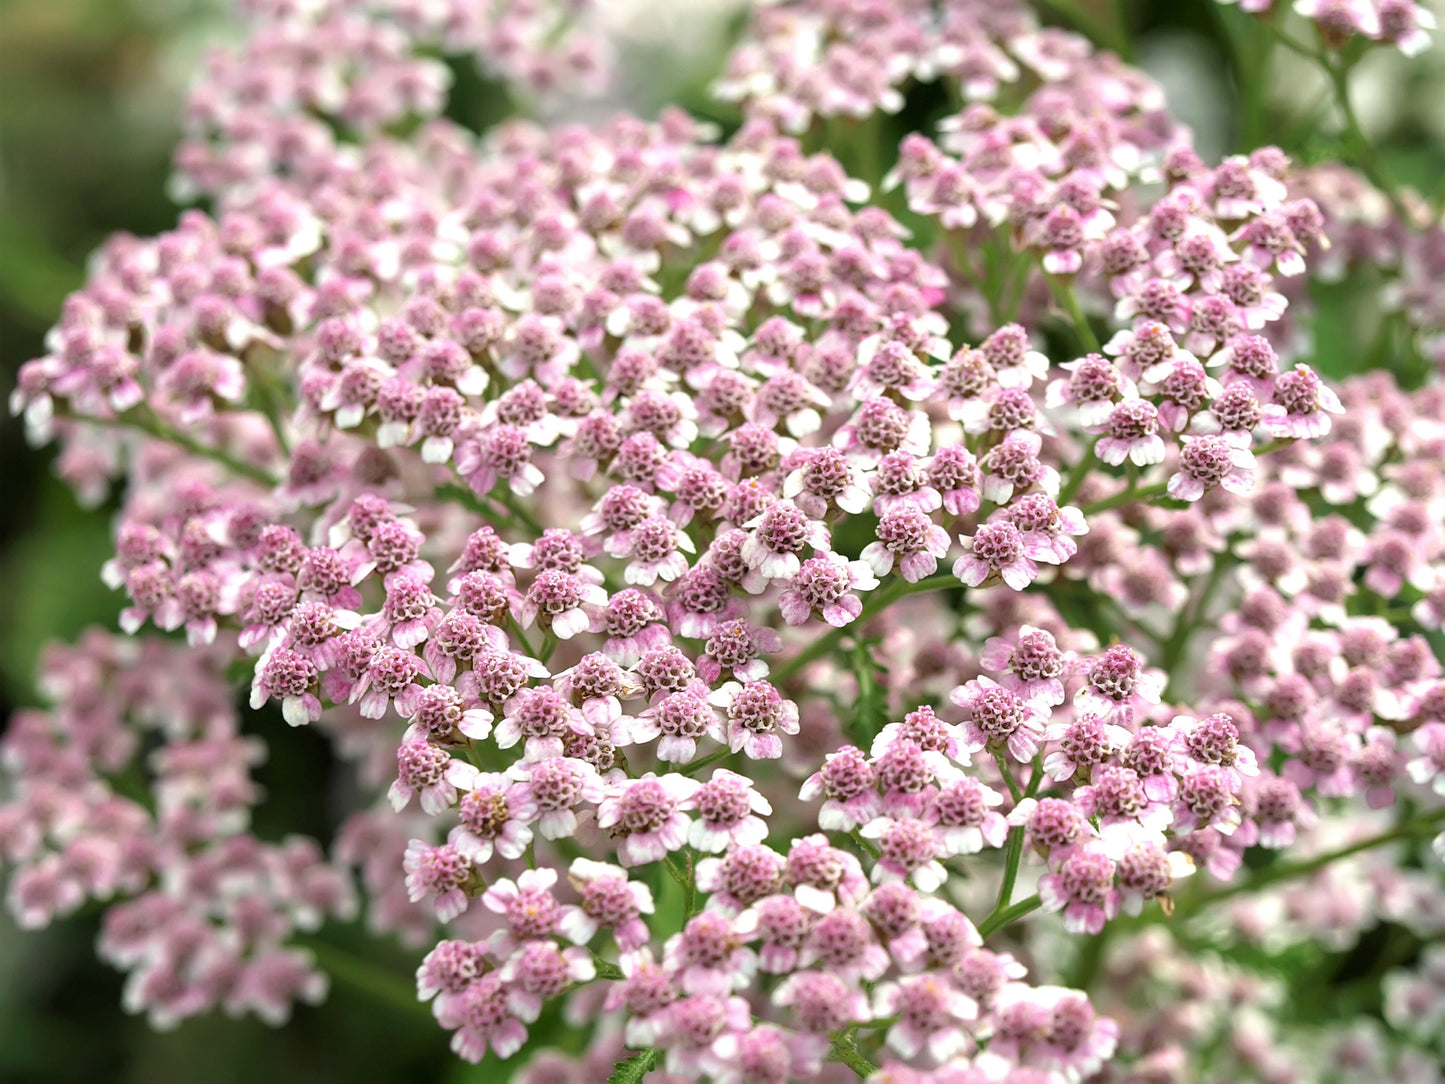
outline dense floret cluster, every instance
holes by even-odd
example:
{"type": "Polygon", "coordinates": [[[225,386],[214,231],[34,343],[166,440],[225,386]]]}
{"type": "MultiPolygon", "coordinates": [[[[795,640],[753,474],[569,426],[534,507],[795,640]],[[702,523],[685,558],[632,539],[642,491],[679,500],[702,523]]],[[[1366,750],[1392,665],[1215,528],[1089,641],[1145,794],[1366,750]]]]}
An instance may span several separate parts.
{"type": "MultiPolygon", "coordinates": [[[[106,582],[126,595],[122,636],[97,632],[46,657],[47,710],[17,715],[5,735],[0,837],[14,915],[27,927],[107,900],[101,956],[129,973],[125,1002],[161,1027],[216,1008],[279,1020],[327,986],[307,943],[324,920],[354,916],[425,951],[416,986],[462,1058],[519,1055],[549,1001],[594,1032],[585,1080],[626,1058],[620,1079],[972,1081],[1189,1080],[1192,1051],[1225,1035],[1241,1074],[1300,1069],[1264,1019],[1230,1020],[1273,995],[1197,948],[1215,921],[1218,941],[1347,936],[1381,913],[1428,935],[1445,928],[1438,860],[1396,860],[1445,828],[1445,385],[1404,390],[1382,373],[1331,386],[1309,363],[1307,277],[1372,249],[1357,176],[1335,166],[1297,170],[1276,147],[1204,163],[1147,76],[1011,3],[818,1],[761,5],[716,87],[744,116],[726,137],[681,112],[548,129],[516,121],[477,136],[445,118],[447,55],[479,52],[500,77],[545,90],[600,75],[604,49],[575,3],[251,2],[252,37],[211,63],[189,102],[178,189],[212,201],[155,239],[112,238],[12,397],[35,439],[60,442],[59,470],[90,500],[125,486],[106,582]],[[249,706],[325,732],[368,796],[335,841],[261,841],[249,830],[260,747],[233,695],[249,681],[249,706]],[[820,148],[820,132],[899,109],[912,86],[938,82],[956,104],[935,129],[888,148],[877,192],[820,148]]],[[[1391,1032],[1352,1035],[1359,1062],[1426,1078],[1445,977],[1435,956],[1390,988],[1391,1032]]],[[[1354,34],[1416,51],[1429,18],[1414,3],[1296,4],[1319,25],[1323,51],[1354,34]]],[[[1405,281],[1430,279],[1439,227],[1390,219],[1405,281]]]]}

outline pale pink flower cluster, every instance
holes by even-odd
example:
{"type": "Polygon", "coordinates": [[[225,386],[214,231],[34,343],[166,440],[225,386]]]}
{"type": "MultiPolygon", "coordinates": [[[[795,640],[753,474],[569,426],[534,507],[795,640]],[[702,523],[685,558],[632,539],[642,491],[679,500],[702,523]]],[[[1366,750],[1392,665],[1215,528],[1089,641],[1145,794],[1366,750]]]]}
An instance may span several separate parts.
{"type": "MultiPolygon", "coordinates": [[[[157,238],[110,241],[12,398],[35,438],[61,440],[60,471],[91,498],[126,484],[106,583],[128,596],[120,624],[136,641],[96,636],[49,668],[55,709],[17,718],[4,741],[15,800],[0,810],[13,911],[29,926],[118,892],[102,954],[133,973],[128,1002],[163,1024],[217,1005],[274,1017],[322,989],[296,934],[353,908],[346,867],[356,867],[369,928],[429,948],[416,983],[461,1058],[519,1055],[557,999],[605,1049],[682,1079],[786,1081],[882,1062],[876,1080],[1078,1082],[1116,1059],[1150,1070],[1149,1032],[1121,986],[1117,1020],[1065,984],[1050,929],[1093,936],[1264,878],[1275,850],[1322,854],[1399,814],[1437,825],[1445,775],[1445,681],[1432,637],[1445,614],[1445,400],[1437,383],[1408,393],[1381,375],[1332,387],[1306,362],[1296,303],[1330,217],[1275,147],[1205,165],[1144,75],[1010,5],[834,2],[763,5],[724,80],[749,117],[727,140],[682,112],[547,129],[517,121],[478,137],[439,117],[446,87],[418,43],[473,48],[526,35],[451,4],[255,4],[253,37],[197,87],[181,173],[215,202],[157,238]],[[258,746],[241,735],[226,679],[245,671],[252,707],[325,733],[371,803],[352,810],[327,863],[316,843],[261,844],[246,833],[258,746]],[[927,234],[916,239],[806,133],[813,118],[891,110],[913,80],[950,80],[970,105],[900,145],[892,175],[927,234]],[[161,744],[146,766],[155,812],[114,792],[145,738],[161,744]],[[1001,932],[1034,909],[1059,913],[1032,936],[1001,932]],[[425,118],[405,140],[387,133],[403,117],[425,118]]],[[[517,5],[509,16],[542,26],[550,5],[517,5]]]]}

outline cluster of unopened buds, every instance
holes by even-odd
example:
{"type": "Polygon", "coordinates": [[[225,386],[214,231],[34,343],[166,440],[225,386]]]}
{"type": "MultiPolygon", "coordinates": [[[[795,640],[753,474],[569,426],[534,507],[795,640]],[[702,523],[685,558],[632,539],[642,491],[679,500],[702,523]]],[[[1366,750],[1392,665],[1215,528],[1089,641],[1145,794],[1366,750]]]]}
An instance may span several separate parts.
{"type": "MultiPolygon", "coordinates": [[[[590,53],[552,54],[548,4],[517,5],[505,27],[460,19],[473,4],[253,3],[254,33],[241,55],[216,62],[191,99],[181,186],[214,202],[157,238],[109,241],[12,399],[36,438],[60,441],[59,470],[91,498],[126,484],[107,583],[126,594],[121,637],[97,633],[48,657],[43,678],[54,707],[13,719],[3,743],[11,797],[0,817],[14,915],[36,927],[92,898],[110,900],[100,953],[130,974],[126,1004],[162,1026],[217,1007],[276,1020],[326,987],[306,940],[354,914],[427,950],[415,983],[462,1058],[522,1056],[548,1002],[593,1033],[587,1079],[714,1080],[1045,1081],[1190,1079],[1188,1041],[1123,992],[1073,989],[1093,973],[1059,967],[1114,928],[1187,927],[1216,898],[1268,899],[1271,884],[1373,860],[1445,829],[1445,692],[1438,635],[1445,602],[1445,392],[1372,375],[1331,387],[1307,362],[1305,278],[1340,216],[1275,148],[1204,164],[1146,76],[1008,3],[764,5],[718,87],[747,111],[729,139],[678,112],[584,128],[510,124],[479,138],[442,119],[445,73],[420,50],[511,43],[500,74],[550,85],[590,53]],[[252,707],[323,729],[372,796],[329,847],[250,834],[259,748],[231,696],[244,671],[252,707]],[[807,148],[820,118],[895,109],[912,82],[955,86],[965,102],[932,136],[907,135],[884,184],[921,224],[915,237],[831,156],[807,148]]],[[[1438,866],[1388,863],[1396,913],[1442,924],[1438,866]]],[[[1413,3],[1312,5],[1376,14],[1354,32],[1405,44],[1413,3]]],[[[1172,960],[1189,951],[1143,933],[1130,950],[1172,960]]]]}

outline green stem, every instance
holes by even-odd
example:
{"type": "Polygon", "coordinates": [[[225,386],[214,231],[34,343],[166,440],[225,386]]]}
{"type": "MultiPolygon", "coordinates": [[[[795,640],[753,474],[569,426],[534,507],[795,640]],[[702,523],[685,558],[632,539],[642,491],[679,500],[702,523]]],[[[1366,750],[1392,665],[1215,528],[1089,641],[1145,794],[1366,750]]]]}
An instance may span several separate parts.
{"type": "Polygon", "coordinates": [[[833,1039],[829,1051],[829,1060],[840,1062],[851,1069],[862,1079],[866,1079],[876,1072],[876,1067],[858,1051],[851,1031],[833,1039]]]}
{"type": "Polygon", "coordinates": [[[1102,961],[1107,941],[1115,927],[1111,923],[1097,934],[1080,939],[1075,957],[1061,979],[1061,984],[1074,989],[1089,989],[1102,961]]]}
{"type": "Polygon", "coordinates": [[[1171,695],[1176,695],[1175,672],[1184,656],[1184,650],[1192,634],[1204,616],[1210,599],[1220,583],[1229,563],[1223,554],[1216,556],[1211,565],[1209,573],[1192,601],[1181,607],[1168,637],[1161,647],[1161,666],[1169,677],[1171,695]]]}
{"type": "MultiPolygon", "coordinates": [[[[1152,501],[1167,495],[1167,481],[1142,487],[1130,487],[1119,493],[1084,506],[1080,511],[1086,516],[1139,501],[1152,501]]],[[[1255,449],[1253,453],[1256,458],[1266,455],[1292,445],[1293,439],[1276,438],[1255,449]]]]}
{"type": "Polygon", "coordinates": [[[912,584],[898,577],[869,597],[856,621],[846,628],[835,628],[814,640],[798,654],[787,660],[772,670],[768,679],[776,686],[780,686],[807,665],[836,647],[849,627],[860,627],[871,617],[904,596],[961,585],[959,581],[951,572],[939,573],[912,584]]]}
{"type": "Polygon", "coordinates": [[[1373,145],[1364,132],[1352,103],[1349,88],[1349,74],[1351,65],[1330,60],[1327,56],[1317,55],[1318,60],[1332,83],[1344,123],[1347,137],[1351,143],[1361,169],[1384,194],[1402,223],[1409,224],[1415,220],[1405,204],[1396,181],[1387,166],[1377,155],[1373,145]]]}
{"type": "Polygon", "coordinates": [[[726,747],[710,754],[698,760],[693,761],[684,766],[679,770],[684,774],[692,774],[730,755],[732,751],[726,747]]]}
{"type": "Polygon", "coordinates": [[[1049,9],[1075,25],[1080,31],[1099,45],[1112,50],[1125,60],[1130,58],[1130,43],[1116,2],[1113,6],[1115,21],[1107,21],[1094,15],[1077,0],[1038,0],[1039,6],[1049,9]]]}
{"type": "Polygon", "coordinates": [[[1043,765],[1043,754],[1039,753],[1035,758],[1033,771],[1025,791],[1025,798],[1031,798],[1036,797],[1045,777],[1043,765]]]}
{"type": "Polygon", "coordinates": [[[978,925],[978,933],[985,938],[1041,907],[1041,898],[1036,894],[1000,910],[996,909],[978,925]]]}
{"type": "Polygon", "coordinates": [[[1021,824],[1011,829],[1007,845],[1004,872],[993,914],[998,914],[1007,910],[1012,902],[1012,895],[1021,861],[1025,829],[1021,824]]]}
{"type": "Polygon", "coordinates": [[[413,980],[378,967],[365,960],[320,939],[301,939],[298,944],[311,952],[319,966],[333,979],[392,1007],[409,1013],[430,1016],[429,1007],[418,999],[413,980]]]}
{"type": "Polygon", "coordinates": [[[1023,794],[1014,778],[1010,767],[1004,754],[1000,751],[993,754],[996,763],[1010,792],[1013,801],[1017,803],[1022,799],[1023,794]]]}
{"type": "MultiPolygon", "coordinates": [[[[1025,829],[1021,824],[1011,829],[1005,854],[1005,866],[995,908],[990,918],[1001,914],[1009,910],[1013,891],[1021,861],[1025,829]]],[[[1031,798],[1036,795],[1044,777],[1042,755],[1036,756],[1030,778],[1025,790],[1021,795],[1001,754],[995,755],[1016,804],[1023,797],[1031,798]]]]}
{"type": "Polygon", "coordinates": [[[1077,336],[1086,353],[1099,353],[1101,348],[1099,341],[1084,315],[1071,280],[1066,277],[1045,273],[1045,278],[1056,299],[1067,314],[1077,336]]]}
{"type": "Polygon", "coordinates": [[[1086,517],[1111,509],[1140,501],[1154,500],[1167,494],[1167,483],[1158,483],[1153,485],[1137,488],[1129,488],[1122,492],[1084,506],[1081,510],[1086,517]]]}
{"type": "MultiPolygon", "coordinates": [[[[1190,901],[1187,912],[1191,913],[1224,899],[1238,895],[1252,893],[1277,882],[1309,875],[1335,862],[1377,847],[1434,833],[1445,824],[1445,806],[1399,825],[1392,829],[1341,848],[1301,861],[1279,863],[1259,871],[1242,880],[1199,895],[1190,901]]],[[[1177,916],[1186,910],[1182,908],[1175,911],[1177,916]]]]}
{"type": "Polygon", "coordinates": [[[686,891],[691,891],[692,886],[691,880],[677,864],[670,854],[664,858],[664,866],[671,877],[686,891]]]}
{"type": "Polygon", "coordinates": [[[1091,469],[1098,464],[1096,448],[1096,442],[1090,442],[1086,447],[1085,451],[1078,462],[1070,472],[1060,490],[1057,501],[1060,507],[1066,506],[1079,489],[1091,469]]]}
{"type": "Polygon", "coordinates": [[[528,528],[534,536],[539,537],[543,534],[544,529],[540,522],[521,504],[510,490],[505,488],[492,498],[497,501],[513,516],[528,528]]]}
{"type": "Polygon", "coordinates": [[[167,425],[153,415],[128,418],[104,418],[80,415],[67,416],[66,420],[113,429],[131,429],[183,448],[194,455],[211,460],[240,476],[248,478],[268,488],[274,488],[280,481],[264,469],[239,459],[222,450],[205,445],[186,434],[167,425]]]}

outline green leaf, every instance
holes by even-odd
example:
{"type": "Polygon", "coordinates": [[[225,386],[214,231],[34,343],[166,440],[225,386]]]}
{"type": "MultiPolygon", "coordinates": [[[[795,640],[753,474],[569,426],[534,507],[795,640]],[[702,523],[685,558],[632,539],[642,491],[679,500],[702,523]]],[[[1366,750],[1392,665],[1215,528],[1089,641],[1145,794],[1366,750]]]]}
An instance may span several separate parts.
{"type": "Polygon", "coordinates": [[[632,1057],[617,1063],[608,1079],[608,1084],[639,1084],[654,1065],[657,1053],[655,1050],[649,1049],[641,1052],[632,1057]]]}

